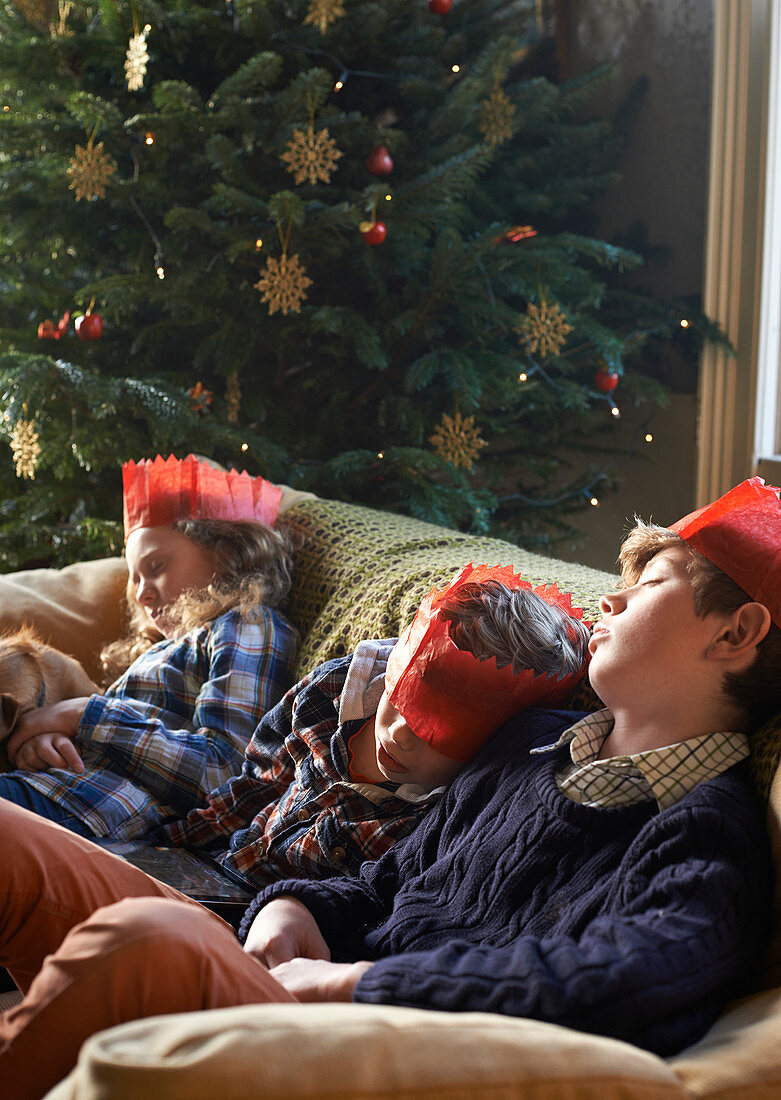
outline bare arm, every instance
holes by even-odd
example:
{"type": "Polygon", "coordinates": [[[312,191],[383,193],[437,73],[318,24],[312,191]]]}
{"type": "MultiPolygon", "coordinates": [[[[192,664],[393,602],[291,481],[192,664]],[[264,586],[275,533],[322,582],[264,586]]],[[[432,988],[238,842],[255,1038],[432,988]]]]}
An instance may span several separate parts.
{"type": "Polygon", "coordinates": [[[301,958],[295,958],[288,962],[282,963],[270,969],[271,975],[300,1002],[350,1002],[353,998],[353,992],[360,979],[373,964],[367,961],[362,961],[351,963],[339,963],[301,958]]]}
{"type": "Polygon", "coordinates": [[[273,900],[261,909],[251,924],[243,948],[270,969],[296,958],[329,961],[330,951],[313,916],[304,904],[294,898],[284,895],[273,900]]]}
{"type": "Polygon", "coordinates": [[[83,770],[82,760],[72,741],[78,729],[82,714],[90,697],[77,697],[31,711],[21,717],[7,744],[9,760],[13,767],[27,771],[44,770],[50,767],[70,767],[79,773],[83,770]]]}
{"type": "Polygon", "coordinates": [[[273,977],[300,1001],[351,1001],[353,991],[360,978],[370,966],[368,962],[346,963],[334,963],[330,961],[330,951],[310,911],[295,898],[284,895],[273,900],[260,911],[251,925],[243,948],[268,967],[273,977]]]}

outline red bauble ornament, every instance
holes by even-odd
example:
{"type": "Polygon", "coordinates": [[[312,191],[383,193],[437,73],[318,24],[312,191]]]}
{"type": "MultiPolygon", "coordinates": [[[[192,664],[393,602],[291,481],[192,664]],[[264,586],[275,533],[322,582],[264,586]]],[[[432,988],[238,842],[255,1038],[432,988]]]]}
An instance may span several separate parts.
{"type": "Polygon", "coordinates": [[[37,333],[39,339],[48,339],[59,340],[61,335],[57,325],[51,319],[47,319],[39,323],[37,333]]]}
{"type": "Polygon", "coordinates": [[[42,339],[50,339],[59,340],[62,335],[67,331],[70,317],[70,311],[66,311],[62,318],[56,323],[50,319],[47,319],[38,324],[38,337],[42,339]]]}
{"type": "Polygon", "coordinates": [[[600,368],[595,374],[594,379],[595,385],[598,390],[603,393],[612,393],[616,388],[619,381],[619,375],[614,371],[604,368],[600,368]]]}
{"type": "Polygon", "coordinates": [[[195,410],[201,415],[206,415],[210,410],[213,404],[213,392],[206,389],[199,380],[196,384],[187,390],[187,395],[191,398],[195,410]]]}
{"type": "Polygon", "coordinates": [[[90,341],[97,340],[102,335],[103,329],[103,324],[101,316],[95,313],[88,313],[76,319],[75,323],[75,327],[78,337],[85,341],[90,341]]]}
{"type": "Polygon", "coordinates": [[[384,145],[377,145],[371,152],[366,161],[366,166],[371,173],[378,176],[384,176],[389,175],[392,171],[394,166],[393,161],[387,149],[384,145]]]}
{"type": "Polygon", "coordinates": [[[365,241],[370,245],[378,245],[384,242],[386,235],[386,227],[384,223],[380,221],[374,222],[362,222],[360,225],[360,230],[365,241]]]}
{"type": "Polygon", "coordinates": [[[452,0],[428,0],[428,7],[434,14],[445,15],[449,13],[452,7],[452,0]]]}

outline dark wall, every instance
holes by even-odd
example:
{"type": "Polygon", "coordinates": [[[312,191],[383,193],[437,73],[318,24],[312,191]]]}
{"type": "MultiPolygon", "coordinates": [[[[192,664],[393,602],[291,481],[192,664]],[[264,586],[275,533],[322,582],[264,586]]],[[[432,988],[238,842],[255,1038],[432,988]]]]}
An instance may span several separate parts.
{"type": "Polygon", "coordinates": [[[562,68],[571,75],[579,75],[608,60],[614,67],[614,76],[600,94],[600,107],[609,114],[619,110],[639,81],[643,84],[621,165],[623,180],[599,203],[600,229],[609,240],[640,222],[645,228],[650,246],[663,251],[652,255],[640,277],[652,292],[675,297],[701,293],[712,67],[713,0],[570,0],[562,6],[561,49],[562,68]]]}
{"type": "MultiPolygon", "coordinates": [[[[558,7],[559,60],[563,76],[577,76],[609,60],[615,73],[599,95],[599,111],[621,114],[631,104],[632,118],[620,167],[623,177],[599,203],[595,236],[641,243],[648,262],[633,278],[638,286],[660,296],[699,299],[702,292],[707,189],[713,34],[713,0],[562,0],[558,7]]],[[[696,453],[697,356],[674,351],[651,369],[675,393],[669,409],[656,412],[651,429],[655,441],[640,450],[639,456],[618,466],[621,490],[576,522],[585,538],[560,549],[561,555],[602,568],[613,568],[617,546],[634,513],[668,524],[693,508],[696,453]]],[[[646,414],[626,408],[616,429],[616,445],[629,445],[634,427],[646,414]]]]}

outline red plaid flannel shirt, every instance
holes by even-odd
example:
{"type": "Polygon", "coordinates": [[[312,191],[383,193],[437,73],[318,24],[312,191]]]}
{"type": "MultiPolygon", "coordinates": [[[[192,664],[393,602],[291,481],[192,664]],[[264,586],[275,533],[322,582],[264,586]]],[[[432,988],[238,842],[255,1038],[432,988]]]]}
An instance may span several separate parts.
{"type": "Polygon", "coordinates": [[[325,662],[302,680],[260,721],[246,750],[242,772],[208,795],[208,806],[191,811],[185,819],[164,826],[159,833],[168,843],[207,850],[229,871],[259,888],[279,879],[292,877],[323,878],[339,874],[354,874],[364,860],[374,860],[413,828],[422,813],[433,804],[440,792],[388,783],[377,785],[352,781],[349,771],[348,741],[368,716],[339,723],[339,700],[352,657],[325,662]]]}

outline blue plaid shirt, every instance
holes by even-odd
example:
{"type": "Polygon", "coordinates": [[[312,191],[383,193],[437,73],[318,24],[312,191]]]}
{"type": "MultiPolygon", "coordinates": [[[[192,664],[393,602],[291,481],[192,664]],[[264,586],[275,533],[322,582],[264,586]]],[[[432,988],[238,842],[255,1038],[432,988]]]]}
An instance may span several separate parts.
{"type": "Polygon", "coordinates": [[[32,773],[14,772],[41,793],[79,818],[96,836],[122,840],[140,837],[164,821],[178,818],[206,800],[206,794],[241,769],[246,745],[262,715],[279,699],[290,684],[297,641],[295,630],[280,612],[262,606],[253,622],[244,621],[235,609],[179,638],[161,641],[137,659],[104,695],[92,695],[84,712],[74,742],[84,761],[85,771],[80,775],[61,768],[32,773]]]}

